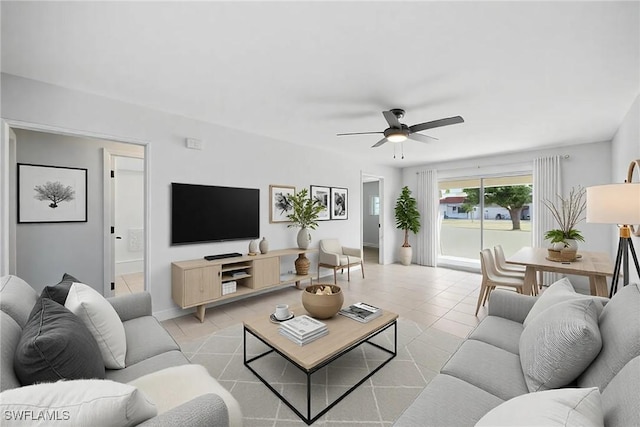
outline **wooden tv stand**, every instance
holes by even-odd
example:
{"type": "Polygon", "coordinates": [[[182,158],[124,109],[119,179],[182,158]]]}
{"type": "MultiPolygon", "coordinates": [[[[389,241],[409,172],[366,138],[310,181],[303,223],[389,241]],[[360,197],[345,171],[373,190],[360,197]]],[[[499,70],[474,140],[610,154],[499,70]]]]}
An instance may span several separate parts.
{"type": "Polygon", "coordinates": [[[266,254],[218,259],[210,261],[203,259],[181,261],[172,263],[172,297],[175,303],[184,308],[196,307],[196,316],[203,323],[207,304],[252,294],[270,288],[275,288],[282,285],[294,283],[299,288],[302,281],[307,280],[312,281],[312,275],[280,274],[280,268],[281,258],[317,252],[317,249],[304,249],[293,248],[270,251],[266,254]],[[236,291],[227,295],[222,295],[222,283],[236,281],[237,285],[236,291]]]}

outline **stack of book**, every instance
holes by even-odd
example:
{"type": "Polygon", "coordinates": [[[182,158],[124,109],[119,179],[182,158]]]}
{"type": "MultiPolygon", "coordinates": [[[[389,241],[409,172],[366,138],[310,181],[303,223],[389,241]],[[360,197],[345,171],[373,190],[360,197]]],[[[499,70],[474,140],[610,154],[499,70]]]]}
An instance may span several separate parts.
{"type": "Polygon", "coordinates": [[[325,335],[329,332],[325,323],[321,322],[306,315],[302,315],[293,318],[280,324],[279,333],[294,342],[301,346],[317,339],[325,335]]]}
{"type": "Polygon", "coordinates": [[[339,311],[339,314],[353,319],[363,323],[366,323],[382,315],[382,309],[375,307],[371,305],[359,302],[348,307],[344,308],[339,311]]]}

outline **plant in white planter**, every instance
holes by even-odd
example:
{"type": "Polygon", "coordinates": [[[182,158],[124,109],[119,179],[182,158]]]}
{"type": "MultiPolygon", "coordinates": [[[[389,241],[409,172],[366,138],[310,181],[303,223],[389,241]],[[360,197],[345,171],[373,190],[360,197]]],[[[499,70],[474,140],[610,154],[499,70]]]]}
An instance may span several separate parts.
{"type": "Polygon", "coordinates": [[[575,228],[577,224],[584,219],[584,213],[586,209],[586,200],[585,196],[586,192],[583,187],[572,188],[568,197],[557,196],[559,203],[555,204],[547,200],[544,201],[545,206],[549,209],[557,223],[559,224],[559,228],[546,231],[544,238],[550,240],[551,245],[550,249],[558,251],[566,248],[577,252],[577,241],[584,241],[584,238],[579,230],[575,228]]]}
{"type": "Polygon", "coordinates": [[[300,227],[297,238],[298,247],[301,249],[307,249],[311,242],[311,236],[308,229],[315,230],[318,225],[317,220],[319,214],[324,208],[317,199],[311,199],[308,195],[308,191],[306,188],[295,194],[288,197],[292,207],[292,213],[287,216],[292,223],[287,227],[300,227]]]}
{"type": "Polygon", "coordinates": [[[412,258],[412,249],[408,240],[410,231],[416,234],[419,232],[421,224],[420,223],[420,214],[417,208],[417,200],[411,196],[411,190],[405,185],[396,203],[395,209],[396,227],[399,229],[404,230],[404,242],[400,250],[400,260],[403,265],[410,265],[412,258]]]}

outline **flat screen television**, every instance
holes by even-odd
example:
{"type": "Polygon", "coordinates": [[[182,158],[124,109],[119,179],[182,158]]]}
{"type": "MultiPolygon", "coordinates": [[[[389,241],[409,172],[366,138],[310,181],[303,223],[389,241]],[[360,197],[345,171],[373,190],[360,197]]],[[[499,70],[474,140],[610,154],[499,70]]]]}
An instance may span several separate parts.
{"type": "Polygon", "coordinates": [[[259,199],[260,189],[239,188],[218,186],[171,183],[171,245],[178,245],[209,242],[256,239],[260,236],[259,224],[260,218],[259,199]]]}

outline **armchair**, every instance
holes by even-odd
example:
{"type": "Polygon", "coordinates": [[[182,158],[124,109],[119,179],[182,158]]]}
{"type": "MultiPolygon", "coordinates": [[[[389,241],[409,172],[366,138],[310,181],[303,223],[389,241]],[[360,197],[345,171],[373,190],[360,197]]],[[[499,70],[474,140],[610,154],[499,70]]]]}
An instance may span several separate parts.
{"type": "Polygon", "coordinates": [[[348,281],[350,281],[350,267],[360,264],[363,278],[364,278],[364,271],[363,254],[361,248],[351,248],[342,246],[338,239],[324,239],[319,241],[318,279],[320,276],[320,267],[333,269],[334,275],[334,284],[337,284],[337,270],[341,270],[342,274],[346,267],[348,274],[348,281]]]}

